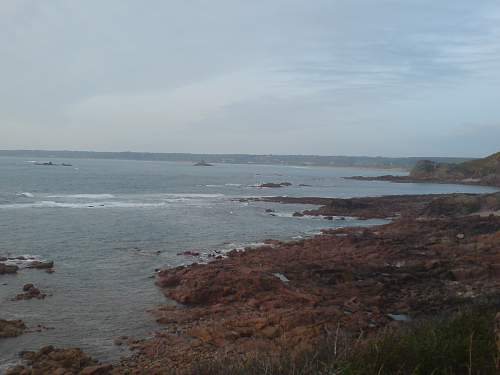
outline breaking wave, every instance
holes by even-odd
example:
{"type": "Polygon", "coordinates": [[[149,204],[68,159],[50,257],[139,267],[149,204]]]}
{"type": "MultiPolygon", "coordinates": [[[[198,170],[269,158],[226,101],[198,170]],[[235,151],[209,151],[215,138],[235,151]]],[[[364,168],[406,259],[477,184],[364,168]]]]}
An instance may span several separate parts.
{"type": "Polygon", "coordinates": [[[111,194],[71,194],[69,195],[49,195],[48,198],[64,198],[83,199],[111,199],[115,198],[115,196],[111,194]]]}
{"type": "Polygon", "coordinates": [[[27,192],[18,192],[20,193],[16,193],[16,196],[21,197],[28,198],[32,198],[35,196],[31,193],[27,192]]]}

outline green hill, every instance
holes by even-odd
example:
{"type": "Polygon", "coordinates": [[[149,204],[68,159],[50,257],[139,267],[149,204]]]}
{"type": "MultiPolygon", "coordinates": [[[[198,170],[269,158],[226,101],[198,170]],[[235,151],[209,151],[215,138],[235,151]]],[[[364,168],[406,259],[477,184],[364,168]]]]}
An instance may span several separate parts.
{"type": "Polygon", "coordinates": [[[413,179],[424,180],[438,180],[454,182],[458,181],[463,182],[478,183],[488,185],[500,186],[500,151],[485,158],[472,160],[456,164],[448,163],[441,163],[428,160],[419,161],[411,171],[409,177],[413,179]]]}

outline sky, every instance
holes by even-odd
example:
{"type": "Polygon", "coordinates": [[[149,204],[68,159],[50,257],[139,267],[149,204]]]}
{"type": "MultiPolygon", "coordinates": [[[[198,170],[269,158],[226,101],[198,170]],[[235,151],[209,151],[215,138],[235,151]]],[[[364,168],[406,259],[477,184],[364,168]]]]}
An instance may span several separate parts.
{"type": "Polygon", "coordinates": [[[500,150],[500,0],[199,0],[84,0],[1,0],[0,8],[0,149],[25,149],[221,153],[480,157],[500,150]]]}

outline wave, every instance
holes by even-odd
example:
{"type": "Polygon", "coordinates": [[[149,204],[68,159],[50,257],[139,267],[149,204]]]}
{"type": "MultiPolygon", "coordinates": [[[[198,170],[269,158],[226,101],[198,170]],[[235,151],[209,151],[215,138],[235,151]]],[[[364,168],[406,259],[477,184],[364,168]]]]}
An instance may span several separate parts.
{"type": "Polygon", "coordinates": [[[227,183],[225,184],[211,184],[201,185],[199,186],[210,187],[239,187],[243,186],[242,184],[234,183],[227,183]]]}
{"type": "Polygon", "coordinates": [[[116,197],[112,194],[70,194],[68,195],[51,195],[47,197],[50,198],[64,198],[83,199],[112,199],[116,197]]]}
{"type": "MultiPolygon", "coordinates": [[[[72,208],[76,209],[81,208],[149,208],[170,206],[175,205],[198,206],[206,206],[212,204],[216,200],[226,196],[222,194],[179,193],[167,193],[165,194],[145,194],[125,195],[118,197],[112,194],[68,194],[64,195],[60,194],[43,196],[45,199],[33,202],[0,204],[0,209],[51,208],[72,208]]],[[[17,193],[17,196],[31,198],[35,197],[30,193],[17,193]]]]}
{"type": "Polygon", "coordinates": [[[35,196],[31,193],[27,192],[18,192],[20,193],[16,193],[16,196],[21,197],[28,198],[32,198],[35,196]]]}
{"type": "Polygon", "coordinates": [[[11,256],[7,256],[7,260],[3,262],[7,265],[15,265],[19,267],[20,268],[25,268],[35,261],[43,261],[45,262],[46,260],[41,258],[40,256],[27,254],[22,254],[24,255],[11,256]]]}
{"type": "Polygon", "coordinates": [[[166,197],[183,198],[195,198],[193,199],[202,198],[220,198],[226,196],[223,194],[212,194],[192,193],[168,193],[170,194],[165,194],[166,197]]]}
{"type": "Polygon", "coordinates": [[[97,202],[75,203],[48,201],[38,201],[31,203],[7,204],[0,205],[0,209],[15,209],[38,208],[71,208],[75,209],[90,208],[145,208],[164,207],[170,204],[167,202],[157,202],[153,203],[137,202],[97,202]]]}

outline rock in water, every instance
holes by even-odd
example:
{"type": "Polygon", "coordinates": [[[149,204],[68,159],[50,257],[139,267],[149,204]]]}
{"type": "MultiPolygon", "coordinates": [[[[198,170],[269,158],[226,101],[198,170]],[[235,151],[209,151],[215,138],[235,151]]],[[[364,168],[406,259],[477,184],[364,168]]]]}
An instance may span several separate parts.
{"type": "Polygon", "coordinates": [[[18,294],[15,298],[15,300],[27,300],[35,298],[38,299],[44,299],[47,295],[43,293],[31,283],[28,283],[23,286],[23,293],[18,294]]]}
{"type": "Polygon", "coordinates": [[[21,320],[8,320],[0,319],[0,338],[16,337],[22,334],[26,328],[25,323],[21,320]]]}
{"type": "Polygon", "coordinates": [[[5,274],[12,274],[17,273],[17,272],[19,269],[19,267],[15,265],[8,265],[1,263],[0,264],[0,275],[5,274]]]}
{"type": "Polygon", "coordinates": [[[27,267],[27,268],[42,269],[49,269],[53,268],[54,264],[54,262],[52,261],[42,262],[44,261],[32,261],[27,267]]]}

